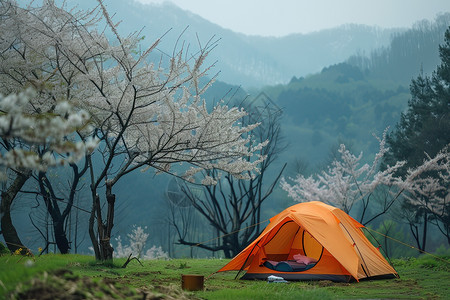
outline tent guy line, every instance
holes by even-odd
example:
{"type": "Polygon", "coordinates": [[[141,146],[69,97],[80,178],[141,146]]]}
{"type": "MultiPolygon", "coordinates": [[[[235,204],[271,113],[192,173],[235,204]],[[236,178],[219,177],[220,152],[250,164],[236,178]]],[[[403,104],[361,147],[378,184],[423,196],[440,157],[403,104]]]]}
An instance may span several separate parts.
{"type": "Polygon", "coordinates": [[[442,258],[426,251],[425,251],[396,239],[377,231],[367,227],[362,227],[365,229],[376,233],[391,240],[396,242],[400,244],[416,250],[424,254],[430,255],[431,256],[436,259],[444,262],[448,264],[450,264],[450,261],[442,258]]]}

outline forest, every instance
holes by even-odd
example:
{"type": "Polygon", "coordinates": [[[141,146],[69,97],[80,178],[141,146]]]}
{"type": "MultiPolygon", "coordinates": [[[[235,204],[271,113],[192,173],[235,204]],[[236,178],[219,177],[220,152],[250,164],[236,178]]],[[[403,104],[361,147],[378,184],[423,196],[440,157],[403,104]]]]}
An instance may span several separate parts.
{"type": "Polygon", "coordinates": [[[448,252],[450,240],[449,170],[450,164],[450,13],[438,15],[435,20],[419,22],[412,28],[392,34],[388,45],[366,52],[355,52],[344,60],[325,66],[319,72],[293,76],[288,83],[241,86],[224,82],[208,64],[216,48],[221,46],[215,38],[196,46],[182,42],[174,44],[171,52],[157,51],[164,38],[149,42],[140,31],[123,35],[117,22],[102,3],[93,11],[69,11],[51,1],[41,6],[22,6],[10,0],[0,3],[0,108],[1,242],[10,252],[26,254],[40,248],[40,253],[77,253],[94,255],[98,261],[126,257],[132,252],[144,258],[167,257],[233,257],[257,237],[267,224],[269,218],[295,203],[318,200],[340,208],[362,224],[384,235],[376,241],[388,257],[416,256],[424,252],[448,252]],[[407,249],[385,235],[413,246],[407,249]]]}

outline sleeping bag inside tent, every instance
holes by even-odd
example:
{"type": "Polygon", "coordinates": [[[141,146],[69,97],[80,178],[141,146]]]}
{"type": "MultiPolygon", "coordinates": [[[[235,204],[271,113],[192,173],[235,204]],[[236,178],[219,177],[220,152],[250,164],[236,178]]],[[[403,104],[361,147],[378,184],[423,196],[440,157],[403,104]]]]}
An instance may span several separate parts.
{"type": "Polygon", "coordinates": [[[397,273],[381,254],[379,249],[375,248],[362,232],[363,225],[358,222],[341,210],[318,201],[301,203],[292,206],[270,219],[270,223],[256,239],[221,269],[217,272],[236,270],[246,272],[242,279],[266,279],[271,275],[280,276],[287,280],[329,280],[339,282],[345,282],[369,278],[393,278],[398,277],[397,273]]]}

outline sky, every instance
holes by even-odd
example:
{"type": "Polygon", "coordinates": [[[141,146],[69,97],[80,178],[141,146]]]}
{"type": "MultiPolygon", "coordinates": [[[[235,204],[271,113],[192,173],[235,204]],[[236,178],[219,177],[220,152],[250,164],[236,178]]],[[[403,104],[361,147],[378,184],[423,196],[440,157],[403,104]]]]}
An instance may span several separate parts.
{"type": "MultiPolygon", "coordinates": [[[[250,35],[275,36],[282,36],[294,33],[308,33],[338,26],[344,24],[352,23],[378,26],[382,28],[403,27],[410,27],[417,21],[425,19],[433,20],[438,12],[450,12],[450,0],[169,0],[184,10],[188,10],[222,27],[238,32],[250,35]]],[[[133,0],[143,3],[153,3],[160,4],[168,0],[133,0]]]]}

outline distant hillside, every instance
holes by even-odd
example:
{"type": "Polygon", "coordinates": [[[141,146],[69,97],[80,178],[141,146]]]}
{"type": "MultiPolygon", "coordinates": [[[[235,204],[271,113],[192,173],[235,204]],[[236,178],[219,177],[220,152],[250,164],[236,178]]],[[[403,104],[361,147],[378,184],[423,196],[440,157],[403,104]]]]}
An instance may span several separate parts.
{"type": "MultiPolygon", "coordinates": [[[[196,48],[199,41],[203,46],[213,37],[220,40],[218,45],[210,55],[207,65],[217,62],[216,67],[212,73],[221,71],[219,80],[244,87],[260,87],[273,84],[286,83],[294,76],[304,76],[311,73],[319,72],[323,67],[343,61],[358,52],[368,52],[379,47],[388,45],[392,33],[403,31],[398,29],[386,30],[360,25],[348,25],[304,35],[296,34],[278,38],[269,37],[247,36],[225,29],[198,16],[169,3],[159,5],[141,4],[137,2],[113,0],[105,1],[109,11],[116,21],[122,20],[118,30],[124,35],[144,28],[142,33],[145,37],[144,45],[148,45],[158,38],[165,35],[159,47],[160,52],[171,53],[176,42],[182,32],[189,26],[188,30],[183,33],[181,40],[191,44],[192,48],[196,48]]],[[[68,5],[72,6],[76,4],[83,8],[95,6],[95,2],[90,0],[67,0],[68,5]]]]}
{"type": "Polygon", "coordinates": [[[434,71],[439,61],[439,45],[443,43],[445,30],[450,27],[450,13],[440,15],[433,21],[422,21],[417,23],[410,29],[403,32],[395,33],[389,45],[372,51],[366,55],[361,54],[350,57],[346,63],[331,64],[320,72],[303,77],[293,77],[289,84],[266,87],[264,90],[285,113],[283,128],[291,143],[286,159],[292,161],[299,158],[316,163],[326,158],[332,146],[342,142],[353,147],[357,152],[373,153],[377,151],[377,141],[372,137],[372,133],[380,135],[386,127],[393,128],[400,119],[401,112],[405,109],[410,98],[409,85],[412,78],[416,78],[421,71],[428,76],[434,71]]]}
{"type": "Polygon", "coordinates": [[[378,78],[387,79],[408,84],[412,78],[417,76],[420,72],[429,75],[433,72],[440,61],[438,45],[444,43],[444,34],[450,25],[450,13],[438,15],[433,21],[425,20],[418,22],[411,28],[403,32],[398,32],[393,35],[392,40],[387,47],[381,47],[366,54],[354,55],[348,59],[348,63],[358,67],[372,78],[378,78]]]}
{"type": "Polygon", "coordinates": [[[247,42],[273,58],[286,69],[283,81],[285,83],[295,75],[297,77],[320,72],[324,67],[347,60],[349,56],[359,53],[366,53],[372,51],[381,47],[389,45],[392,34],[404,31],[400,29],[384,29],[363,25],[349,24],[308,34],[295,34],[277,38],[252,36],[245,38],[247,42]]]}
{"type": "Polygon", "coordinates": [[[291,166],[295,166],[295,161],[299,160],[308,163],[311,172],[326,162],[332,150],[340,143],[344,143],[358,153],[363,150],[366,155],[374,154],[378,149],[377,141],[372,134],[380,136],[387,127],[394,127],[400,118],[400,114],[406,107],[410,96],[408,87],[391,81],[374,80],[366,77],[358,68],[345,63],[340,63],[323,69],[320,73],[302,78],[293,78],[289,84],[268,87],[264,90],[275,103],[283,109],[284,114],[283,131],[289,141],[290,145],[283,158],[291,166]]]}

